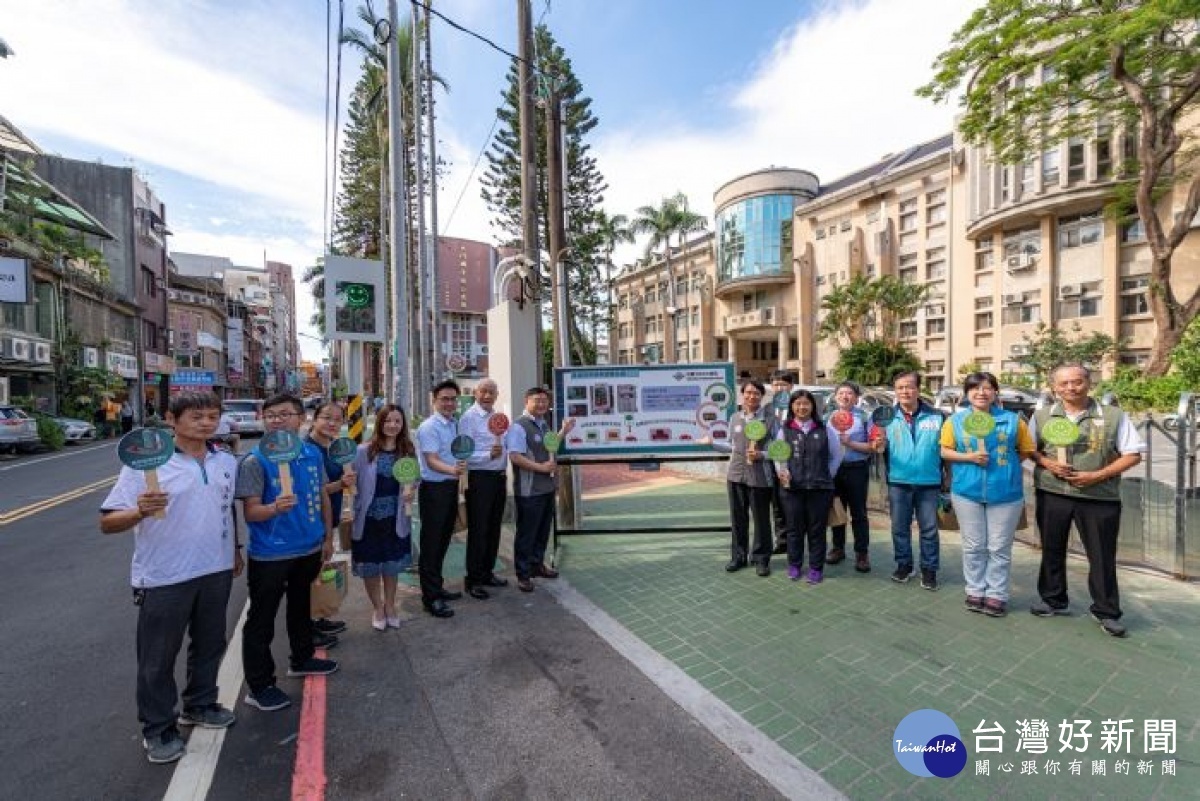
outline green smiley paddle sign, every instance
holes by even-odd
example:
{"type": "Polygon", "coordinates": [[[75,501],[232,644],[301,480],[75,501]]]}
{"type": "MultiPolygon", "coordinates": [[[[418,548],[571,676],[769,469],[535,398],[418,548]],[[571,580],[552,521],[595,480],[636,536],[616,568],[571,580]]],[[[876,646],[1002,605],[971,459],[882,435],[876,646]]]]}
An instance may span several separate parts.
{"type": "Polygon", "coordinates": [[[774,440],[769,445],[767,449],[767,455],[770,460],[780,462],[789,460],[792,455],[792,449],[789,443],[783,440],[774,440]]]}
{"type": "Polygon", "coordinates": [[[555,432],[551,431],[544,434],[542,442],[546,449],[551,453],[556,453],[561,446],[561,437],[555,432]]]}
{"type": "Polygon", "coordinates": [[[759,442],[767,436],[767,427],[764,422],[757,420],[751,420],[745,424],[744,432],[747,438],[753,442],[759,442]]]}
{"type": "Polygon", "coordinates": [[[1041,438],[1047,443],[1057,448],[1057,460],[1062,463],[1069,463],[1068,447],[1074,444],[1079,440],[1081,432],[1077,424],[1066,418],[1054,417],[1047,421],[1040,431],[1041,438]]]}
{"type": "Polygon", "coordinates": [[[394,478],[399,482],[403,484],[407,484],[412,483],[418,480],[420,473],[418,460],[412,457],[405,457],[397,460],[394,464],[392,473],[394,478]]]}
{"type": "Polygon", "coordinates": [[[982,438],[989,436],[995,429],[995,420],[992,415],[981,411],[972,411],[965,416],[962,423],[964,432],[973,437],[982,438]]]}

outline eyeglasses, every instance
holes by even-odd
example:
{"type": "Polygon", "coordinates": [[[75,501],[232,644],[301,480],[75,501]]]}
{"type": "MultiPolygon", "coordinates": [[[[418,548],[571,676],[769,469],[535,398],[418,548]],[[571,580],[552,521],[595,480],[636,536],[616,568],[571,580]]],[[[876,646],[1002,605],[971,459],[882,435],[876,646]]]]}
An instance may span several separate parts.
{"type": "Polygon", "coordinates": [[[440,395],[435,397],[435,401],[440,402],[450,402],[457,401],[457,396],[440,395]]]}
{"type": "Polygon", "coordinates": [[[264,420],[268,422],[278,422],[298,416],[298,414],[294,412],[286,412],[284,413],[268,413],[263,416],[264,420]]]}

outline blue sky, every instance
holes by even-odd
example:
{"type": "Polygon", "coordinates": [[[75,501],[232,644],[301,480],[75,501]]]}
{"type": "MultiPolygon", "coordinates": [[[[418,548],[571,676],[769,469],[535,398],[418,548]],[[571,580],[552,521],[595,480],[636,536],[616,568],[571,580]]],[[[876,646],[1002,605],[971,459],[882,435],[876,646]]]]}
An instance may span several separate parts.
{"type": "MultiPolygon", "coordinates": [[[[302,268],[322,253],[327,7],[322,0],[5,0],[0,33],[16,54],[0,63],[0,112],[48,151],[74,158],[138,166],[167,205],[174,250],[226,255],[241,264],[260,264],[264,256],[302,268]]],[[[627,213],[682,189],[700,213],[711,214],[713,190],[743,172],[771,165],[806,168],[826,181],[951,128],[953,111],[913,97],[912,90],[928,77],[929,65],[972,7],[963,0],[825,0],[818,2],[752,0],[738,5],[714,0],[533,0],[533,11],[564,46],[601,122],[589,140],[610,187],[605,204],[611,213],[627,213]]],[[[433,29],[435,69],[448,81],[450,92],[439,99],[439,155],[449,162],[449,175],[440,190],[441,233],[491,241],[493,234],[470,169],[492,124],[508,67],[507,57],[438,21],[433,29]],[[466,194],[452,221],[448,213],[465,185],[466,194]]],[[[515,3],[510,0],[435,0],[435,9],[515,52],[515,3]]],[[[355,54],[343,53],[342,98],[348,95],[359,73],[355,54]]],[[[357,0],[346,3],[347,24],[356,24],[357,0]]],[[[312,303],[302,291],[301,316],[306,319],[312,303]]],[[[316,355],[316,342],[301,340],[307,356],[316,355]]]]}

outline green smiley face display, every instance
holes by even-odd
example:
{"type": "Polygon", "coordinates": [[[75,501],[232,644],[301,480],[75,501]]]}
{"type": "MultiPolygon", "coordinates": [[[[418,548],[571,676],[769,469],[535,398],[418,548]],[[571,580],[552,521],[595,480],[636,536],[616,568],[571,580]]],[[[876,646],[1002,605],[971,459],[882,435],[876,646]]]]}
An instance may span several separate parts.
{"type": "Polygon", "coordinates": [[[1041,437],[1049,444],[1056,447],[1065,447],[1075,444],[1080,436],[1079,426],[1066,418],[1056,417],[1049,420],[1041,430],[1041,437]]]}
{"type": "Polygon", "coordinates": [[[767,450],[768,458],[773,461],[786,461],[790,459],[792,454],[792,448],[788,443],[782,440],[775,440],[770,443],[767,450]]]}
{"type": "Polygon", "coordinates": [[[419,478],[419,464],[416,458],[410,457],[404,457],[396,461],[393,468],[393,477],[399,482],[403,484],[413,483],[419,478]]]}
{"type": "Polygon", "coordinates": [[[561,438],[556,432],[547,432],[543,437],[543,444],[549,452],[553,453],[557,452],[561,445],[561,438]]]}
{"type": "Polygon", "coordinates": [[[753,420],[746,423],[744,431],[747,438],[752,441],[759,441],[765,438],[767,434],[767,426],[761,421],[757,420],[753,420]]]}
{"type": "Polygon", "coordinates": [[[965,416],[962,423],[964,432],[973,437],[980,438],[984,438],[990,435],[995,429],[995,420],[993,416],[985,412],[973,411],[965,416]]]}

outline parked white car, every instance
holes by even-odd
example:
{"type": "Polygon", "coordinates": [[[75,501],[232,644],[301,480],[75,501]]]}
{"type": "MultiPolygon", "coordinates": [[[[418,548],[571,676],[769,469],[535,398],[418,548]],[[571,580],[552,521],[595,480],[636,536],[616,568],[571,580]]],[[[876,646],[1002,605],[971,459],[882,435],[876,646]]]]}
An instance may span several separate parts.
{"type": "Polygon", "coordinates": [[[221,422],[228,424],[230,433],[241,435],[255,435],[260,436],[265,433],[265,426],[262,416],[263,400],[257,399],[236,399],[223,401],[221,422]]]}
{"type": "Polygon", "coordinates": [[[33,447],[40,444],[36,420],[28,415],[22,410],[10,405],[2,405],[0,409],[0,451],[9,450],[15,453],[19,449],[25,447],[33,447]]]}
{"type": "Polygon", "coordinates": [[[57,417],[54,422],[62,429],[66,443],[76,443],[95,440],[97,433],[93,424],[83,420],[71,418],[57,417]]]}

